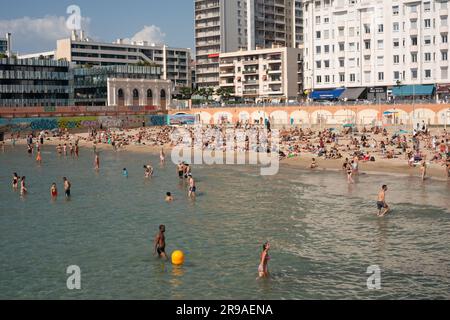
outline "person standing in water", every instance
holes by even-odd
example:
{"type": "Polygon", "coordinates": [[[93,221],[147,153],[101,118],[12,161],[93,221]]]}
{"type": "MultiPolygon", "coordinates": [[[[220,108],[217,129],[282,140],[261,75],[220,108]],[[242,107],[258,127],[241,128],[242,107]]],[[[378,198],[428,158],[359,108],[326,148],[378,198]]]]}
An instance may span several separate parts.
{"type": "Polygon", "coordinates": [[[165,153],[163,147],[160,152],[160,160],[161,164],[164,164],[165,162],[165,153]]]}
{"type": "Polygon", "coordinates": [[[23,195],[27,194],[27,189],[25,184],[25,180],[26,178],[24,175],[21,179],[21,195],[23,195]]]}
{"type": "Polygon", "coordinates": [[[177,166],[177,170],[179,178],[182,179],[183,179],[184,175],[184,165],[181,161],[177,166]]]}
{"type": "Polygon", "coordinates": [[[348,183],[350,184],[354,184],[354,181],[352,177],[353,175],[353,169],[351,164],[347,164],[347,168],[346,168],[348,183]]]}
{"type": "Polygon", "coordinates": [[[99,154],[97,153],[95,153],[95,158],[94,162],[95,170],[99,170],[100,168],[100,163],[99,154]]]}
{"type": "Polygon", "coordinates": [[[51,196],[54,200],[57,197],[58,193],[56,183],[53,183],[51,186],[50,191],[51,196]]]}
{"type": "Polygon", "coordinates": [[[165,201],[169,203],[172,202],[173,202],[174,199],[171,193],[172,192],[167,192],[166,195],[165,201]]]}
{"type": "Polygon", "coordinates": [[[14,190],[17,190],[18,189],[19,179],[18,174],[16,173],[13,174],[12,186],[14,190]]]}
{"type": "Polygon", "coordinates": [[[378,217],[382,217],[386,215],[390,210],[390,209],[386,202],[386,192],[388,189],[387,185],[383,185],[381,190],[380,191],[378,196],[377,207],[379,211],[378,216],[378,217]]]}
{"type": "Polygon", "coordinates": [[[192,175],[189,175],[189,192],[188,194],[189,198],[195,198],[196,196],[196,186],[194,178],[193,179],[192,175]]]}
{"type": "Polygon", "coordinates": [[[40,147],[37,149],[37,153],[36,162],[40,164],[42,163],[42,159],[40,147]]]}
{"type": "Polygon", "coordinates": [[[165,227],[164,225],[160,225],[159,228],[159,232],[156,237],[155,240],[154,251],[154,255],[158,254],[159,258],[163,258],[167,260],[168,260],[167,253],[166,255],[165,249],[166,245],[165,240],[165,227]]]}
{"type": "Polygon", "coordinates": [[[427,166],[425,161],[423,161],[420,168],[421,172],[421,177],[423,182],[424,181],[426,177],[427,170],[427,166]]]}
{"type": "Polygon", "coordinates": [[[269,277],[268,267],[268,263],[270,259],[269,251],[270,249],[270,244],[271,243],[267,242],[263,245],[263,250],[260,256],[260,263],[258,269],[259,278],[265,278],[269,277]]]}
{"type": "Polygon", "coordinates": [[[64,187],[65,193],[66,198],[70,198],[71,194],[71,183],[65,176],[63,179],[64,183],[64,187]]]}
{"type": "Polygon", "coordinates": [[[123,176],[127,178],[128,178],[128,172],[126,168],[124,168],[123,171],[123,176]]]}

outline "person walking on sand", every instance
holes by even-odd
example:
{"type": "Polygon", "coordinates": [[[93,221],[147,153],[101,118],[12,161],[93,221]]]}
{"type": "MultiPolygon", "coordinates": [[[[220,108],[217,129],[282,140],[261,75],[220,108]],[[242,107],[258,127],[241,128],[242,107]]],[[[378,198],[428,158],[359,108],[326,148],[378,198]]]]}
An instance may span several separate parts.
{"type": "Polygon", "coordinates": [[[390,209],[386,202],[386,192],[388,189],[387,185],[383,185],[378,195],[377,207],[379,211],[378,213],[378,217],[384,217],[390,210],[390,209]]]}
{"type": "Polygon", "coordinates": [[[269,249],[270,251],[270,244],[271,243],[267,242],[263,245],[263,250],[260,256],[260,263],[258,269],[259,278],[265,278],[269,277],[268,264],[268,263],[270,260],[269,249]]]}
{"type": "Polygon", "coordinates": [[[158,257],[161,258],[168,260],[168,257],[165,251],[166,246],[165,237],[165,232],[166,230],[164,225],[160,225],[159,228],[159,232],[155,238],[154,247],[154,255],[158,254],[158,257]]]}

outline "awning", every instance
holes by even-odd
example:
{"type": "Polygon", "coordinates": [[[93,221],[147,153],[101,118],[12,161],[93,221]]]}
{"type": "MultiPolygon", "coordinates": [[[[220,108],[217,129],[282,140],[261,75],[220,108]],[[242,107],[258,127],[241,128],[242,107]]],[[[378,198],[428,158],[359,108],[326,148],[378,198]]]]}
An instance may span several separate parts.
{"type": "Polygon", "coordinates": [[[429,96],[433,95],[435,89],[435,85],[406,85],[402,86],[394,86],[393,89],[392,94],[395,96],[425,96],[429,96]]]}
{"type": "Polygon", "coordinates": [[[437,89],[436,92],[442,94],[442,93],[447,94],[445,93],[450,93],[450,84],[439,84],[441,85],[437,85],[437,89]]]}
{"type": "Polygon", "coordinates": [[[310,94],[310,98],[314,100],[329,100],[338,99],[342,94],[345,90],[344,88],[338,88],[340,89],[328,90],[317,90],[313,92],[310,94]]]}
{"type": "Polygon", "coordinates": [[[366,88],[347,88],[343,94],[340,97],[341,100],[358,100],[366,90],[366,88]]]}

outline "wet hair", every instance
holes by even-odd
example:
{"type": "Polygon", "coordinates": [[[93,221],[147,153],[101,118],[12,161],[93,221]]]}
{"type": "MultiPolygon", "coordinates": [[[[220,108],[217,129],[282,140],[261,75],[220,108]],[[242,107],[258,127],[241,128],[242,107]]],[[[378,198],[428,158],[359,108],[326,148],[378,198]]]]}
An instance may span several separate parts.
{"type": "Polygon", "coordinates": [[[382,189],[386,189],[387,187],[387,185],[383,185],[382,188],[382,189]]]}
{"type": "Polygon", "coordinates": [[[15,171],[13,174],[16,178],[18,175],[15,171]]]}
{"type": "Polygon", "coordinates": [[[67,178],[65,177],[63,177],[63,180],[67,180],[67,178]]]}
{"type": "Polygon", "coordinates": [[[172,193],[168,192],[165,194],[169,197],[172,195],[170,194],[172,193]]]}
{"type": "Polygon", "coordinates": [[[23,175],[21,179],[24,180],[27,178],[24,176],[23,175]]]}
{"type": "Polygon", "coordinates": [[[126,171],[128,169],[124,168],[123,167],[123,171],[126,171]]]}
{"type": "Polygon", "coordinates": [[[267,242],[263,244],[263,250],[266,250],[269,243],[267,242]]]}
{"type": "Polygon", "coordinates": [[[161,232],[164,228],[165,230],[165,225],[161,225],[160,224],[159,229],[161,232]]]}

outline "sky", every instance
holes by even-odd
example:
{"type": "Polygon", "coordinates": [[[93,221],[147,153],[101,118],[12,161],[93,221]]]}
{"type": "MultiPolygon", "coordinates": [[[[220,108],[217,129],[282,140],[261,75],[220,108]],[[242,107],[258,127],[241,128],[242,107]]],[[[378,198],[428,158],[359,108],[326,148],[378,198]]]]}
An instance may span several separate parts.
{"type": "Polygon", "coordinates": [[[13,36],[12,46],[13,51],[22,54],[49,51],[56,49],[56,40],[68,37],[71,32],[66,23],[70,15],[66,10],[71,5],[77,5],[81,10],[81,25],[89,37],[96,40],[111,42],[121,38],[131,41],[145,40],[151,43],[165,43],[170,46],[194,48],[194,0],[74,0],[70,1],[62,0],[0,0],[0,37],[4,38],[5,32],[11,32],[13,36]]]}

